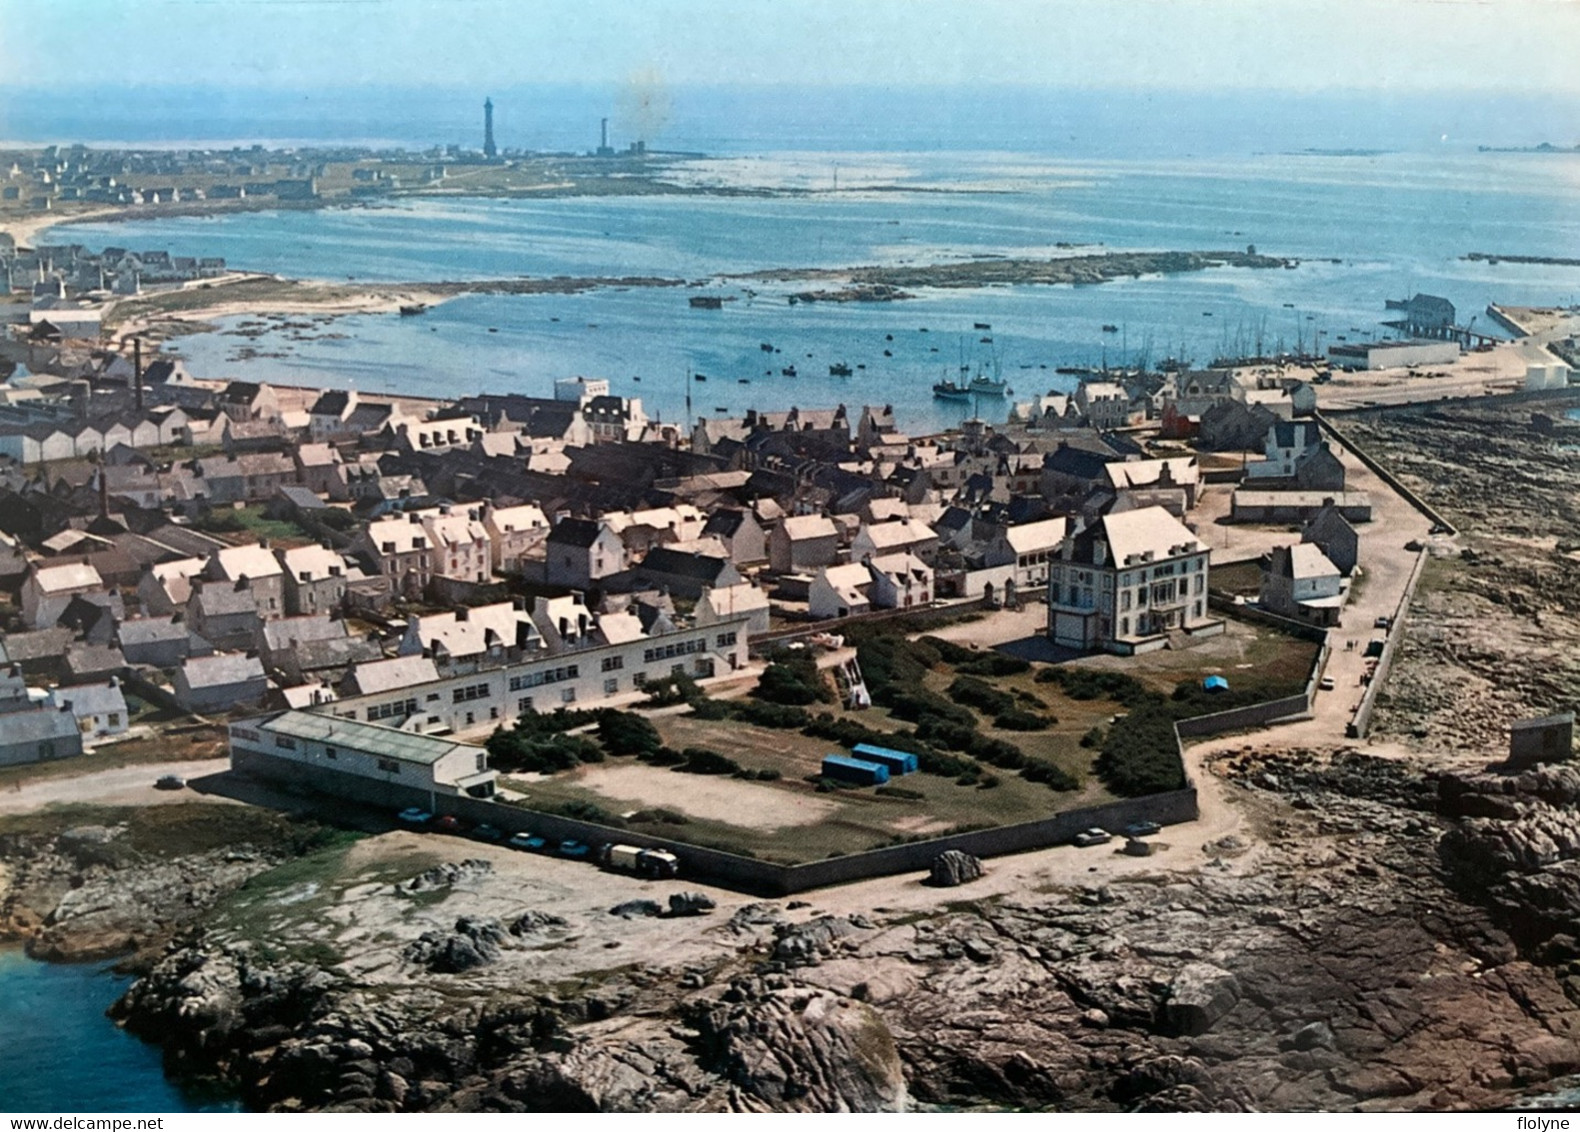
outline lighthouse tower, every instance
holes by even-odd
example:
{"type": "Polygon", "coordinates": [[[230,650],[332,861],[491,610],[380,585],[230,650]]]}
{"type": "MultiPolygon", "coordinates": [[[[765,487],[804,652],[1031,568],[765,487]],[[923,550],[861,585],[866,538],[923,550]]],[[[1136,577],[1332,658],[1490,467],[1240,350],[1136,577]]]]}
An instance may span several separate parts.
{"type": "Polygon", "coordinates": [[[484,108],[485,128],[483,151],[485,158],[492,160],[497,157],[497,149],[494,138],[493,125],[493,106],[491,98],[485,100],[484,108]]]}

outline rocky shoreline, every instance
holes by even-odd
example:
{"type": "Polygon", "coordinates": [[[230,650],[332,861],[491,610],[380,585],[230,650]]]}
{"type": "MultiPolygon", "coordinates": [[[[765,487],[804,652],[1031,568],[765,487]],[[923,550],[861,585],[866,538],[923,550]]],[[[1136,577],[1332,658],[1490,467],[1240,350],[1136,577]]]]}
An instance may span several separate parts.
{"type": "MultiPolygon", "coordinates": [[[[542,912],[476,915],[488,862],[454,863],[372,886],[355,876],[356,924],[378,925],[377,910],[423,907],[450,927],[383,951],[364,938],[326,950],[281,931],[246,940],[203,905],[258,861],[229,861],[239,872],[215,877],[216,858],[199,854],[157,888],[196,913],[178,918],[142,887],[151,922],[142,939],[175,930],[176,938],[114,1010],[128,1029],[163,1043],[170,1072],[231,1086],[251,1109],[289,1111],[779,1110],[824,1111],[949,1107],[1170,1111],[1476,1109],[1509,1105],[1521,1092],[1580,1069],[1580,952],[1571,933],[1580,905],[1579,769],[1563,766],[1512,776],[1478,770],[1447,774],[1351,751],[1260,754],[1248,748],[1217,763],[1262,843],[1219,842],[1216,864],[1196,874],[1142,873],[1109,884],[970,898],[920,911],[837,916],[801,906],[742,902],[729,914],[658,922],[626,907],[600,913],[611,922],[695,933],[700,947],[675,962],[618,960],[582,917],[542,912]]],[[[67,896],[36,930],[63,956],[107,935],[67,896]]],[[[31,859],[75,859],[101,837],[66,830],[31,859]]]]}

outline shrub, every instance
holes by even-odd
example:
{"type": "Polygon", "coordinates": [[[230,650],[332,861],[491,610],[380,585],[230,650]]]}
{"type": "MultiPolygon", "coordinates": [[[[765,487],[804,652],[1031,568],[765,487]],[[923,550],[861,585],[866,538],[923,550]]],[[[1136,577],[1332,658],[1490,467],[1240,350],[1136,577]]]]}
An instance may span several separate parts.
{"type": "Polygon", "coordinates": [[[973,659],[957,666],[957,671],[965,674],[998,677],[1005,677],[1027,672],[1031,667],[1030,663],[1023,659],[991,651],[979,654],[973,659]]]}
{"type": "Polygon", "coordinates": [[[948,640],[929,635],[920,638],[918,642],[934,650],[943,662],[957,666],[975,660],[979,655],[977,651],[948,640]]]}
{"type": "Polygon", "coordinates": [[[734,718],[733,705],[728,702],[702,697],[691,703],[692,714],[695,718],[708,721],[716,721],[734,718]]]}
{"type": "Polygon", "coordinates": [[[1013,744],[1003,740],[978,735],[968,753],[981,760],[1000,769],[1015,770],[1026,764],[1026,757],[1023,751],[1013,744]]]}
{"type": "Polygon", "coordinates": [[[1136,796],[1183,788],[1186,781],[1173,726],[1176,716],[1164,700],[1139,705],[1111,727],[1103,741],[1095,767],[1109,789],[1122,796],[1136,796]]]}
{"type": "Polygon", "coordinates": [[[631,824],[648,824],[657,823],[675,825],[682,825],[689,824],[690,820],[687,816],[667,809],[659,808],[639,811],[626,820],[631,824]]]}
{"type": "Polygon", "coordinates": [[[982,680],[969,676],[959,676],[951,683],[946,691],[949,698],[957,703],[976,708],[987,714],[993,715],[1014,710],[1015,700],[1013,695],[994,688],[982,680]]]}
{"type": "Polygon", "coordinates": [[[897,798],[907,800],[925,800],[925,795],[921,792],[898,786],[884,785],[876,788],[875,793],[880,796],[897,798]]]}
{"type": "Polygon", "coordinates": [[[793,730],[805,727],[811,717],[802,707],[749,700],[712,702],[728,708],[728,717],[742,722],[775,729],[793,730]]]}
{"type": "Polygon", "coordinates": [[[650,704],[657,706],[667,706],[683,703],[695,703],[705,695],[689,675],[683,672],[659,678],[647,680],[644,686],[650,704]]]}
{"type": "Polygon", "coordinates": [[[826,701],[832,698],[822,674],[817,669],[815,660],[807,653],[783,652],[776,655],[774,660],[768,665],[752,694],[756,699],[783,705],[800,706],[826,701]]]}
{"type": "Polygon", "coordinates": [[[675,766],[685,761],[684,756],[679,752],[666,746],[662,746],[648,754],[638,755],[642,762],[655,766],[675,766]]]}
{"type": "Polygon", "coordinates": [[[605,751],[612,755],[639,755],[650,754],[662,746],[662,740],[655,726],[646,718],[636,713],[610,710],[601,713],[598,726],[598,735],[605,751]]]}
{"type": "Polygon", "coordinates": [[[1011,710],[997,714],[995,724],[1002,729],[1027,732],[1044,730],[1055,721],[1041,714],[1026,711],[1013,707],[1011,710]]]}
{"type": "Polygon", "coordinates": [[[1042,760],[1028,760],[1026,766],[1021,770],[1021,774],[1027,781],[1043,783],[1058,791],[1072,791],[1080,788],[1081,784],[1080,779],[1066,771],[1054,763],[1042,760]]]}
{"type": "Polygon", "coordinates": [[[705,748],[689,747],[682,752],[684,761],[675,768],[684,773],[707,775],[727,775],[741,773],[743,769],[733,759],[705,748]]]}
{"type": "Polygon", "coordinates": [[[572,768],[581,763],[603,762],[604,753],[601,748],[583,738],[555,733],[534,734],[531,730],[499,728],[484,742],[494,768],[507,772],[551,773],[572,768]]]}
{"type": "Polygon", "coordinates": [[[1105,732],[1101,726],[1093,726],[1080,738],[1079,745],[1084,748],[1100,747],[1105,737],[1105,732]]]}
{"type": "Polygon", "coordinates": [[[982,776],[978,784],[978,789],[991,789],[1000,786],[1000,779],[995,775],[990,773],[982,776]]]}
{"type": "Polygon", "coordinates": [[[624,829],[625,821],[594,804],[583,801],[568,801],[552,807],[547,811],[575,819],[624,829]]]}
{"type": "Polygon", "coordinates": [[[1063,666],[1055,666],[1039,672],[1036,678],[1037,683],[1052,683],[1060,685],[1065,694],[1072,699],[1081,701],[1108,698],[1128,707],[1149,695],[1146,686],[1129,674],[1063,666]]]}

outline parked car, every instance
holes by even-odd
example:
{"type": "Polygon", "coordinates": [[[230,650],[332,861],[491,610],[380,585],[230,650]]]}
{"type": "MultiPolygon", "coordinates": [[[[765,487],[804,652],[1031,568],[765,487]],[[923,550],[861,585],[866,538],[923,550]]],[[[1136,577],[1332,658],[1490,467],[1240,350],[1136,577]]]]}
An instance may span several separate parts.
{"type": "Polygon", "coordinates": [[[416,827],[427,826],[433,819],[433,814],[419,807],[410,807],[400,812],[397,816],[397,820],[402,824],[416,827]]]}
{"type": "Polygon", "coordinates": [[[1385,631],[1391,627],[1391,619],[1386,616],[1378,616],[1374,622],[1374,627],[1385,631]]]}
{"type": "Polygon", "coordinates": [[[443,815],[434,820],[433,827],[436,831],[447,833],[460,833],[463,829],[462,821],[452,815],[443,815]]]}
{"type": "Polygon", "coordinates": [[[1161,826],[1156,822],[1148,820],[1128,824],[1123,831],[1126,837],[1134,839],[1155,835],[1161,831],[1161,826]]]}
{"type": "Polygon", "coordinates": [[[483,823],[473,828],[468,836],[481,841],[498,843],[504,839],[504,834],[502,830],[488,823],[483,823]]]}
{"type": "Polygon", "coordinates": [[[559,845],[557,850],[560,855],[568,858],[581,859],[588,857],[590,853],[590,847],[586,844],[574,839],[565,839],[559,845]]]}
{"type": "Polygon", "coordinates": [[[179,790],[185,788],[186,782],[184,778],[178,775],[168,774],[158,778],[155,783],[155,788],[162,790],[179,790]]]}
{"type": "Polygon", "coordinates": [[[546,838],[526,832],[521,832],[510,837],[506,843],[508,847],[519,850],[535,852],[541,852],[547,848],[546,838]]]}
{"type": "Polygon", "coordinates": [[[1088,847],[1106,843],[1112,839],[1112,835],[1102,828],[1094,827],[1078,833],[1073,839],[1073,844],[1078,847],[1088,847]]]}
{"type": "Polygon", "coordinates": [[[1323,676],[1319,681],[1319,689],[1325,691],[1331,691],[1335,689],[1336,685],[1334,677],[1330,676],[1323,676]]]}

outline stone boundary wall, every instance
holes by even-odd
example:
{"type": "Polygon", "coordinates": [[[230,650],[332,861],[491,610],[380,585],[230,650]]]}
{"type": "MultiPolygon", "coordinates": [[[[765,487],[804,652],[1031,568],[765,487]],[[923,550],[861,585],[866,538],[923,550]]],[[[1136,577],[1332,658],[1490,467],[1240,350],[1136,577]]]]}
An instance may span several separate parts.
{"type": "Polygon", "coordinates": [[[231,753],[235,772],[301,791],[324,793],[394,810],[415,806],[475,823],[488,823],[510,834],[529,831],[555,842],[573,837],[595,847],[609,842],[673,849],[681,859],[683,874],[754,894],[784,896],[816,888],[902,872],[926,871],[937,854],[953,848],[985,858],[1067,843],[1077,832],[1097,825],[1112,830],[1134,822],[1149,820],[1165,826],[1195,820],[1199,815],[1195,787],[1072,810],[1029,822],[966,832],[796,865],[779,864],[708,848],[498,802],[461,796],[437,794],[395,782],[371,780],[329,769],[275,761],[251,752],[231,753]]]}
{"type": "MultiPolygon", "coordinates": [[[[1435,524],[1451,534],[1457,533],[1457,529],[1441,514],[1349,437],[1338,429],[1327,417],[1319,413],[1314,416],[1320,427],[1334,438],[1391,488],[1435,524]]],[[[1416,408],[1421,406],[1412,405],[1404,407],[1416,408]]]]}
{"type": "Polygon", "coordinates": [[[1392,616],[1384,647],[1371,681],[1363,694],[1361,702],[1346,729],[1347,738],[1365,738],[1368,733],[1377,696],[1385,684],[1390,669],[1401,643],[1404,625],[1412,599],[1429,554],[1424,547],[1418,554],[1400,600],[1392,616]]]}

